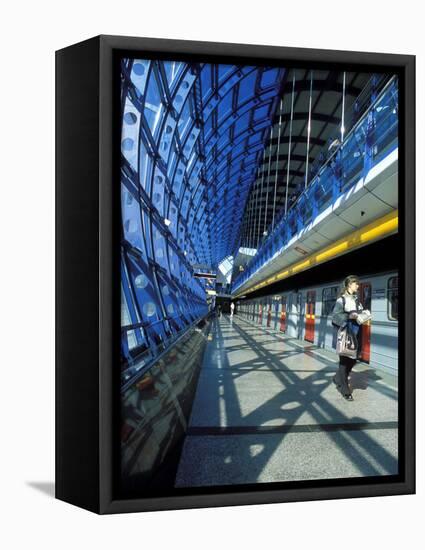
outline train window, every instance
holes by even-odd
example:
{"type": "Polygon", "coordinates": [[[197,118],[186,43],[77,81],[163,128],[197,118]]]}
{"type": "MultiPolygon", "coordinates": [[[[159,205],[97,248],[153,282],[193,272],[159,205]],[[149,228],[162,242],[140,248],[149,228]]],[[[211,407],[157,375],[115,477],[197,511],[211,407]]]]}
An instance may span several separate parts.
{"type": "Polygon", "coordinates": [[[388,310],[388,318],[391,320],[398,320],[398,280],[398,276],[388,278],[387,296],[388,310]]]}
{"type": "Polygon", "coordinates": [[[359,297],[364,309],[372,310],[371,309],[371,284],[369,283],[362,283],[360,284],[359,293],[359,297]]]}
{"type": "Polygon", "coordinates": [[[338,289],[337,285],[332,287],[328,287],[323,289],[322,294],[322,313],[321,315],[325,317],[332,313],[337,297],[338,289]]]}

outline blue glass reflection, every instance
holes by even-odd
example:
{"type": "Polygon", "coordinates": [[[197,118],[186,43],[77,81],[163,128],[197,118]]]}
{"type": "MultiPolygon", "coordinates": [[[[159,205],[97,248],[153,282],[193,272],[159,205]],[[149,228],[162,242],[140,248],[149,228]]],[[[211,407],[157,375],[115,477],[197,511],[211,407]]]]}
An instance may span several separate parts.
{"type": "Polygon", "coordinates": [[[141,355],[153,357],[173,341],[181,331],[207,314],[205,285],[193,276],[193,264],[215,268],[223,258],[232,254],[237,243],[242,216],[236,214],[245,204],[278,101],[278,92],[285,73],[284,69],[217,64],[191,64],[169,60],[124,59],[122,63],[121,138],[122,166],[122,235],[123,275],[123,331],[122,338],[123,360],[129,368],[137,367],[137,360],[141,355]]]}

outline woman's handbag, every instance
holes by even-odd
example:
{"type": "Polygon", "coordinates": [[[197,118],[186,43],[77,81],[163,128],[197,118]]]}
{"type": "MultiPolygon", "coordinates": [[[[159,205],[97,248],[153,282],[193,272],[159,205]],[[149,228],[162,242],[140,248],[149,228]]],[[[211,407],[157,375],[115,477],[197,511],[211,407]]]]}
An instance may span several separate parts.
{"type": "Polygon", "coordinates": [[[336,351],[337,355],[349,357],[353,359],[357,359],[358,344],[357,337],[353,332],[350,327],[350,323],[346,323],[339,328],[337,334],[336,351]]]}

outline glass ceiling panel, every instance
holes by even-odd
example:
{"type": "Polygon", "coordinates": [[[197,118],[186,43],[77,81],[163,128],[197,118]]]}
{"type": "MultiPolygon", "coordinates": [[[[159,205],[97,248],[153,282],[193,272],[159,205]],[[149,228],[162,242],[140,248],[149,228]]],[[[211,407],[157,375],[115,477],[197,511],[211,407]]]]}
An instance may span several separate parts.
{"type": "Polygon", "coordinates": [[[161,98],[158,85],[153,71],[151,71],[147,87],[147,91],[145,96],[145,100],[144,109],[145,117],[148,123],[153,136],[155,136],[161,116],[162,108],[161,98]]]}
{"type": "Polygon", "coordinates": [[[185,63],[171,61],[125,60],[123,97],[125,126],[123,130],[122,153],[133,170],[131,177],[134,186],[144,188],[156,216],[166,220],[166,229],[189,261],[216,268],[222,259],[231,255],[237,248],[243,209],[257,170],[270,126],[279,101],[278,96],[285,73],[284,69],[219,64],[185,63]],[[159,173],[163,174],[161,180],[146,181],[159,173]],[[171,98],[170,105],[166,98],[171,98]]]}
{"type": "Polygon", "coordinates": [[[253,97],[254,93],[255,85],[258,74],[256,70],[243,79],[241,82],[239,90],[239,107],[248,100],[253,97]]]}
{"type": "Polygon", "coordinates": [[[164,61],[163,65],[167,79],[169,88],[172,89],[178,75],[179,71],[183,64],[179,62],[169,61],[164,61]]]}

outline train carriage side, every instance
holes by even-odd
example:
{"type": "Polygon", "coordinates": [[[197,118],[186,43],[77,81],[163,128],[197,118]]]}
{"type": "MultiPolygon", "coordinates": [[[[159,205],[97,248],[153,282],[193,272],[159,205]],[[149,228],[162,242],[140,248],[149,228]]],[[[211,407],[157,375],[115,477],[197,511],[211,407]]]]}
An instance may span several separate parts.
{"type": "MultiPolygon", "coordinates": [[[[249,300],[241,309],[246,320],[278,332],[284,332],[287,336],[307,341],[330,351],[335,351],[336,337],[336,330],[332,323],[332,313],[340,288],[340,280],[320,285],[249,300]]],[[[361,327],[362,349],[362,361],[396,375],[398,363],[398,277],[396,272],[390,272],[360,278],[359,296],[363,306],[372,311],[372,322],[361,327]]]]}
{"type": "MultiPolygon", "coordinates": [[[[397,273],[389,273],[360,278],[359,298],[364,308],[371,310],[372,314],[372,321],[361,327],[362,351],[361,361],[382,369],[394,374],[397,372],[398,358],[398,280],[397,273]]],[[[317,288],[316,312],[314,330],[314,344],[330,351],[335,351],[336,337],[336,330],[332,324],[332,311],[340,289],[339,283],[330,283],[317,288]]]]}
{"type": "Polygon", "coordinates": [[[398,369],[398,274],[396,272],[375,276],[372,282],[371,297],[371,306],[372,316],[370,340],[370,364],[395,375],[398,369]]]}
{"type": "Polygon", "coordinates": [[[340,290],[340,282],[331,282],[326,284],[314,287],[309,287],[303,290],[305,303],[304,314],[304,331],[298,329],[298,333],[302,333],[302,339],[308,341],[321,348],[331,351],[335,351],[336,341],[336,330],[332,323],[332,312],[340,290]]]}
{"type": "Polygon", "coordinates": [[[271,327],[275,330],[279,330],[280,314],[281,297],[279,295],[275,295],[273,296],[272,307],[272,318],[271,327]]]}
{"type": "Polygon", "coordinates": [[[297,338],[298,316],[296,306],[296,293],[292,291],[288,293],[287,312],[286,317],[287,321],[287,325],[286,334],[290,337],[297,338]]]}
{"type": "Polygon", "coordinates": [[[263,310],[262,319],[262,327],[266,328],[267,327],[268,311],[268,297],[264,297],[261,299],[262,305],[262,312],[263,310]]]}
{"type": "Polygon", "coordinates": [[[288,299],[288,295],[287,293],[281,296],[280,295],[279,314],[279,331],[285,333],[287,330],[287,315],[288,299]]]}
{"type": "Polygon", "coordinates": [[[315,342],[318,346],[332,351],[335,350],[336,342],[336,332],[335,328],[332,324],[332,314],[340,287],[337,283],[331,283],[329,284],[320,286],[317,293],[318,299],[317,332],[317,341],[315,342]]]}

